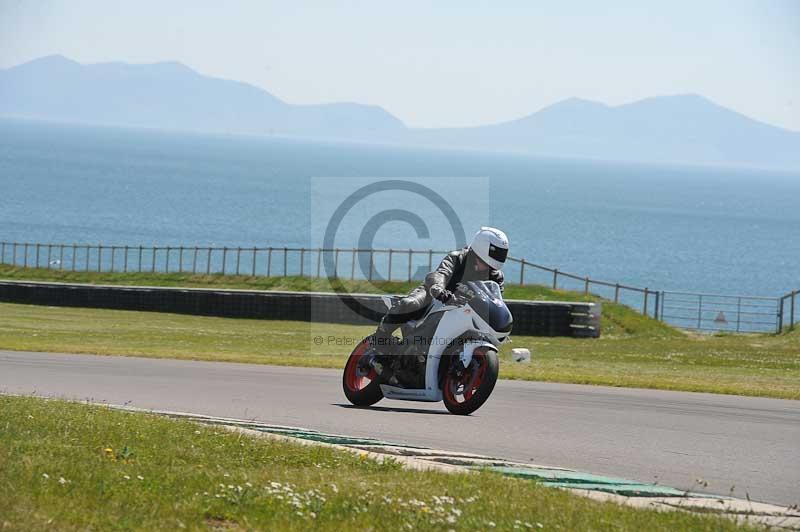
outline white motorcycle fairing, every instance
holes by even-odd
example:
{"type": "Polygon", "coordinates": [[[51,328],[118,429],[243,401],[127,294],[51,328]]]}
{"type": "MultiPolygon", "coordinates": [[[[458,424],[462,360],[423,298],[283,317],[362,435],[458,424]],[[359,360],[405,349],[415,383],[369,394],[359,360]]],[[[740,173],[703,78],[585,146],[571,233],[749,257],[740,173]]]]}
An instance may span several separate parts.
{"type": "MultiPolygon", "coordinates": [[[[411,389],[383,384],[379,385],[385,398],[431,402],[437,402],[442,400],[442,392],[439,386],[439,368],[442,356],[447,347],[465,331],[474,330],[477,321],[482,325],[486,322],[480,318],[468,304],[463,306],[445,305],[438,301],[434,301],[428,313],[417,323],[420,323],[436,313],[444,313],[432,338],[427,355],[425,377],[425,389],[411,389]]],[[[475,350],[480,347],[488,347],[492,349],[497,349],[495,345],[485,340],[467,340],[458,354],[465,368],[470,364],[475,350]]]]}

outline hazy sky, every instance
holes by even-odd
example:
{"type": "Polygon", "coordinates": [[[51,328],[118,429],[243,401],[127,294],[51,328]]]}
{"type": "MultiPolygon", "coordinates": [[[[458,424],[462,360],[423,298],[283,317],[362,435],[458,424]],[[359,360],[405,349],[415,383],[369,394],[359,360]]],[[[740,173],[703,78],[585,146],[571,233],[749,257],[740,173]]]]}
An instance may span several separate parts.
{"type": "Polygon", "coordinates": [[[348,101],[380,105],[411,126],[428,127],[474,125],[517,118],[563,98],[577,96],[614,105],[656,95],[696,92],[754,118],[800,131],[800,1],[598,1],[522,2],[454,2],[337,2],[301,2],[137,1],[125,2],[0,0],[0,69],[57,52],[84,63],[118,60],[130,62],[180,61],[205,74],[250,82],[293,104],[348,101]]]}

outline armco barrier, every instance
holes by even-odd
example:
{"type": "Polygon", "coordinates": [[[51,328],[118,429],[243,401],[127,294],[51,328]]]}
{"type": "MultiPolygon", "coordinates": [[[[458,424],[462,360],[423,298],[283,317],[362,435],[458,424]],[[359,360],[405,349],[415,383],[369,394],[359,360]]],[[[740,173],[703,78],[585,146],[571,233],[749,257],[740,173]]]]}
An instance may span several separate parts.
{"type": "MultiPolygon", "coordinates": [[[[166,312],[208,316],[353,324],[376,324],[384,308],[378,295],[358,294],[342,295],[329,293],[264,291],[221,289],[122,286],[10,281],[0,281],[0,301],[41,305],[166,312]],[[357,314],[347,306],[347,299],[365,308],[374,310],[357,314]]],[[[600,333],[600,303],[529,301],[508,300],[507,304],[514,318],[514,335],[598,337],[600,333]]]]}

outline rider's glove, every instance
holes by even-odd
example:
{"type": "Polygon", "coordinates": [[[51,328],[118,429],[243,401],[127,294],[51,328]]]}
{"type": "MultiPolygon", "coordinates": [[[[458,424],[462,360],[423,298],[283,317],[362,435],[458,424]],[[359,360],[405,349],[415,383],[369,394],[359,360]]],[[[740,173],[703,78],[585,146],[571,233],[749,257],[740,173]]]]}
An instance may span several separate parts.
{"type": "Polygon", "coordinates": [[[438,285],[435,285],[430,288],[430,293],[431,297],[440,301],[445,304],[449,303],[453,297],[452,292],[438,285]]]}

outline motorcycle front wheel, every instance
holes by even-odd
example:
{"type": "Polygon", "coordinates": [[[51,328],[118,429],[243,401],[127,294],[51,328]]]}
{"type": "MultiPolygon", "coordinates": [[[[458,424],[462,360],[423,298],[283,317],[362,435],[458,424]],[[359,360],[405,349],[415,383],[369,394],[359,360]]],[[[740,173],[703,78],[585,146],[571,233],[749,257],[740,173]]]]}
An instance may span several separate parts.
{"type": "Polygon", "coordinates": [[[354,406],[370,406],[380,401],[383,397],[377,373],[374,368],[359,363],[369,349],[369,338],[365,338],[357,345],[349,357],[345,366],[343,376],[343,390],[346,397],[354,406]]]}
{"type": "Polygon", "coordinates": [[[454,414],[467,416],[482,406],[491,394],[498,378],[499,370],[499,359],[496,351],[486,348],[476,349],[469,367],[458,376],[450,372],[446,375],[443,384],[443,401],[447,410],[454,414]]]}

